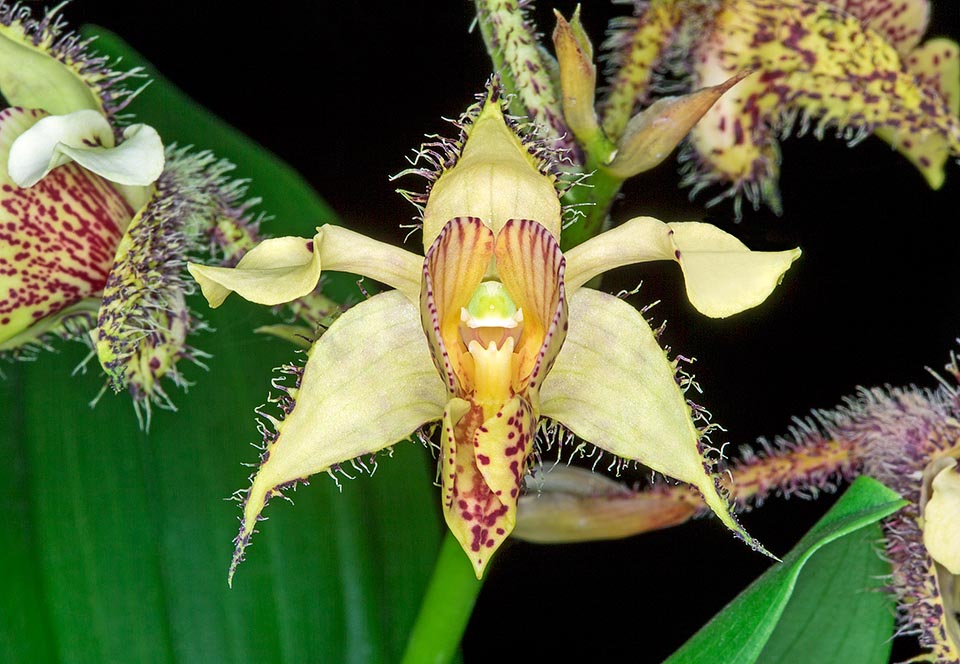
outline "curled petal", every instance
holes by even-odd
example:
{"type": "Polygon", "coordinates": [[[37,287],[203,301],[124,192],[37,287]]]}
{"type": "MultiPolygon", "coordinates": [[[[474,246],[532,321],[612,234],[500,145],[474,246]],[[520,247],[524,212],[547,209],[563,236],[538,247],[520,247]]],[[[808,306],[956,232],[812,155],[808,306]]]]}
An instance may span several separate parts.
{"type": "Polygon", "coordinates": [[[146,125],[135,125],[125,129],[123,143],[115,148],[112,128],[104,116],[94,110],[81,110],[65,115],[44,117],[15,139],[10,149],[7,166],[10,178],[21,187],[33,186],[55,168],[73,160],[85,168],[117,184],[136,186],[145,186],[155,181],[163,171],[164,151],[161,139],[154,129],[146,125]]]}
{"type": "Polygon", "coordinates": [[[421,258],[410,252],[372,239],[345,228],[328,224],[320,228],[312,240],[290,236],[265,240],[245,255],[234,268],[228,268],[190,264],[187,268],[200,285],[203,293],[211,307],[217,308],[232,291],[250,301],[267,305],[286,303],[311,293],[319,280],[321,269],[350,272],[375,279],[398,289],[412,301],[418,301],[421,258]]]}
{"type": "Polygon", "coordinates": [[[293,401],[292,411],[276,425],[276,434],[271,436],[260,467],[245,499],[243,520],[230,573],[231,577],[242,557],[259,515],[268,500],[286,485],[360,456],[374,453],[406,438],[422,425],[441,418],[448,398],[437,376],[424,341],[417,310],[402,293],[391,291],[376,295],[345,312],[313,346],[297,387],[287,392],[293,401]]]}
{"type": "Polygon", "coordinates": [[[432,187],[423,217],[423,231],[424,251],[428,250],[446,223],[452,218],[468,216],[479,218],[496,233],[511,218],[537,219],[556,237],[560,236],[561,208],[553,177],[542,173],[538,162],[514,131],[508,127],[498,100],[490,98],[485,104],[472,126],[467,128],[467,138],[456,164],[440,176],[432,187]]]}
{"type": "Polygon", "coordinates": [[[565,344],[540,392],[542,416],[556,420],[581,438],[617,456],[642,463],[657,472],[693,485],[699,490],[707,504],[730,529],[753,546],[759,547],[735,520],[709,471],[710,463],[704,456],[699,432],[693,423],[691,411],[675,378],[674,367],[658,344],[651,329],[640,313],[618,298],[589,289],[580,289],[570,299],[570,328],[565,344]]]}
{"type": "Polygon", "coordinates": [[[655,260],[676,260],[683,270],[688,298],[695,308],[707,316],[719,318],[735,314],[760,304],[768,297],[792,263],[801,255],[799,249],[776,252],[752,252],[733,236],[709,224],[695,222],[665,223],[650,217],[638,217],[588,240],[567,252],[566,284],[569,291],[574,291],[595,276],[616,267],[655,260]]]}
{"type": "Polygon", "coordinates": [[[219,307],[231,292],[235,292],[245,299],[259,304],[274,305],[285,303],[312,292],[319,280],[321,272],[320,252],[314,251],[320,233],[312,240],[289,236],[265,240],[247,253],[234,268],[207,266],[190,263],[188,267],[190,273],[200,285],[203,294],[212,308],[219,307]]]}
{"type": "Polygon", "coordinates": [[[695,222],[669,223],[677,249],[675,255],[683,270],[688,298],[695,308],[707,316],[721,318],[735,314],[758,305],[770,295],[792,263],[801,255],[800,249],[772,252],[752,252],[733,236],[709,224],[695,222]]]}

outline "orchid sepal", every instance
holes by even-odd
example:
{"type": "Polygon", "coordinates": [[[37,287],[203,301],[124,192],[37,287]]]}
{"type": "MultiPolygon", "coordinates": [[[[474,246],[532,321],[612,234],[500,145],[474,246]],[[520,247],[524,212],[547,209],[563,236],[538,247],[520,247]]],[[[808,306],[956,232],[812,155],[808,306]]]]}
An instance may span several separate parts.
{"type": "Polygon", "coordinates": [[[448,398],[429,356],[416,310],[402,293],[391,291],[376,295],[343,314],[313,346],[295,387],[285,388],[284,419],[269,418],[276,430],[268,433],[259,469],[245,499],[242,526],[230,571],[231,580],[266,501],[290,484],[365,455],[371,455],[411,436],[419,427],[442,418],[448,398]]]}
{"type": "Polygon", "coordinates": [[[585,441],[600,441],[603,449],[625,460],[639,462],[658,472],[697,487],[707,504],[726,526],[754,548],[765,551],[737,522],[720,491],[702,446],[702,434],[693,424],[691,410],[675,377],[675,366],[669,360],[643,316],[619,298],[582,287],[570,297],[570,318],[577,323],[570,328],[565,344],[540,392],[541,416],[555,420],[585,441]]]}

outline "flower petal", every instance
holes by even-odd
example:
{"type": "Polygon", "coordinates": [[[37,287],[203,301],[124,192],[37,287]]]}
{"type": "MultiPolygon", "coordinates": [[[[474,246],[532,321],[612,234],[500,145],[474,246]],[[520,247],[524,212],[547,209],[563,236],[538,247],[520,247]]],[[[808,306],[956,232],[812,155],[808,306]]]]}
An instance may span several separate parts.
{"type": "Polygon", "coordinates": [[[9,108],[0,111],[0,343],[17,335],[37,321],[89,296],[99,294],[103,288],[123,231],[134,212],[110,183],[74,164],[69,164],[51,173],[32,188],[22,189],[10,180],[4,170],[11,143],[43,116],[43,112],[9,108]]]}
{"type": "Polygon", "coordinates": [[[445,379],[448,391],[452,394],[462,394],[469,389],[464,383],[468,373],[460,367],[461,343],[459,332],[461,309],[467,305],[484,276],[493,254],[494,234],[480,219],[474,217],[452,218],[443,228],[428,251],[422,265],[422,285],[420,291],[420,307],[423,329],[426,334],[437,369],[445,379]]]}
{"type": "Polygon", "coordinates": [[[42,117],[13,141],[6,161],[9,177],[21,187],[29,187],[35,184],[54,168],[70,161],[70,157],[62,153],[58,148],[62,144],[113,147],[114,141],[112,129],[107,119],[96,111],[86,109],[67,114],[42,117]]]}
{"type": "Polygon", "coordinates": [[[320,238],[319,231],[313,240],[289,236],[265,240],[245,254],[235,268],[207,266],[192,263],[188,264],[188,271],[200,285],[202,293],[212,308],[218,308],[232,291],[249,301],[271,306],[288,302],[312,292],[318,283],[321,272],[320,254],[313,250],[320,238]]]}
{"type": "Polygon", "coordinates": [[[85,168],[98,174],[112,182],[130,186],[146,186],[157,180],[163,171],[165,159],[162,140],[154,128],[144,124],[137,124],[125,128],[123,134],[124,140],[120,145],[109,149],[101,147],[83,147],[72,144],[61,144],[56,147],[58,151],[74,160],[85,168]]]}
{"type": "Polygon", "coordinates": [[[529,378],[528,386],[532,390],[538,388],[562,347],[567,332],[567,305],[564,282],[565,259],[555,238],[546,227],[535,221],[511,219],[505,224],[497,237],[495,250],[497,271],[505,287],[524,316],[524,332],[517,352],[520,358],[519,376],[523,379],[529,378]]]}
{"type": "Polygon", "coordinates": [[[442,382],[438,379],[425,344],[416,307],[400,292],[391,291],[376,295],[345,312],[313,346],[297,387],[288,390],[294,404],[284,419],[277,423],[275,436],[271,436],[260,467],[246,497],[242,524],[231,569],[231,575],[242,557],[259,515],[268,500],[285,486],[360,456],[374,453],[406,438],[422,425],[441,418],[447,398],[442,382]]]}
{"type": "Polygon", "coordinates": [[[950,463],[946,463],[932,480],[932,495],[923,510],[923,541],[930,555],[936,562],[944,567],[953,575],[960,575],[960,472],[956,467],[958,462],[949,458],[950,463]]]}
{"type": "Polygon", "coordinates": [[[588,240],[567,252],[566,285],[571,293],[598,274],[617,267],[655,260],[676,260],[683,270],[688,298],[695,308],[707,316],[721,318],[746,310],[763,302],[778,284],[789,267],[801,254],[799,249],[776,252],[752,252],[733,236],[709,224],[697,222],[664,223],[651,217],[638,217],[588,240]]]}
{"type": "Polygon", "coordinates": [[[540,392],[542,416],[556,420],[583,439],[622,458],[640,462],[655,471],[693,485],[699,490],[707,504],[727,526],[751,545],[756,544],[734,518],[708,470],[709,464],[702,451],[700,435],[691,418],[691,411],[675,379],[674,368],[641,314],[618,298],[589,289],[580,289],[570,299],[570,328],[564,347],[540,392]]]}
{"type": "Polygon", "coordinates": [[[93,110],[80,110],[66,115],[44,117],[18,137],[11,146],[8,159],[8,169],[11,179],[23,188],[33,186],[55,168],[73,160],[87,169],[117,184],[136,186],[145,186],[155,181],[162,173],[164,162],[164,149],[160,137],[153,128],[141,124],[126,128],[124,132],[125,141],[115,148],[112,128],[105,117],[93,110]]]}
{"type": "Polygon", "coordinates": [[[413,302],[418,301],[422,258],[413,253],[339,226],[328,224],[319,228],[312,240],[290,236],[266,240],[248,252],[233,269],[189,263],[188,269],[198,282],[211,307],[217,308],[232,291],[250,301],[271,306],[292,301],[311,293],[319,280],[321,269],[349,272],[374,279],[400,290],[413,302]]]}
{"type": "Polygon", "coordinates": [[[761,304],[774,290],[791,264],[801,255],[800,249],[772,252],[752,252],[733,236],[709,224],[697,222],[669,223],[677,249],[676,258],[683,270],[688,298],[695,308],[707,316],[721,319],[761,304]]]}
{"type": "Polygon", "coordinates": [[[423,238],[425,252],[451,218],[469,216],[479,218],[496,233],[510,218],[527,218],[539,220],[556,238],[560,236],[561,208],[553,177],[542,173],[536,159],[506,122],[497,99],[489,98],[471,127],[466,127],[467,137],[460,156],[453,167],[445,171],[432,186],[423,217],[423,238]]]}

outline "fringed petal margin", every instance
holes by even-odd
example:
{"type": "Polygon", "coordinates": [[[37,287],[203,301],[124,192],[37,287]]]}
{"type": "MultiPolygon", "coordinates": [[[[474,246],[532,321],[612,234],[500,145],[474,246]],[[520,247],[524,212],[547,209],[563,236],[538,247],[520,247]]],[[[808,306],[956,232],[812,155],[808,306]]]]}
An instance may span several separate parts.
{"type": "Polygon", "coordinates": [[[656,260],[676,260],[683,270],[688,298],[697,310],[710,317],[721,318],[735,314],[758,305],[766,299],[780,282],[785,272],[800,255],[800,249],[772,252],[751,251],[733,236],[709,224],[695,222],[665,223],[650,217],[638,217],[591,239],[572,249],[566,254],[566,281],[568,292],[573,292],[594,277],[610,269],[631,264],[656,260]]]}
{"type": "Polygon", "coordinates": [[[621,458],[642,463],[657,472],[693,485],[699,490],[707,504],[727,527],[754,548],[766,552],[735,520],[726,501],[719,493],[711,462],[705,458],[700,433],[692,421],[691,410],[675,377],[675,368],[659,345],[651,329],[640,313],[619,298],[589,289],[580,289],[570,299],[570,329],[563,349],[541,389],[541,414],[557,421],[581,438],[621,458]]]}
{"type": "Polygon", "coordinates": [[[472,126],[465,127],[466,142],[455,165],[442,173],[432,187],[423,217],[423,239],[425,252],[449,220],[455,217],[470,216],[480,218],[496,234],[510,218],[533,218],[547,228],[554,237],[560,237],[561,207],[555,186],[556,176],[543,173],[543,165],[506,121],[498,100],[490,95],[472,126]]]}
{"type": "MultiPolygon", "coordinates": [[[[960,123],[941,92],[909,65],[909,55],[897,49],[914,40],[916,27],[909,28],[910,40],[892,44],[853,15],[829,3],[794,0],[772,3],[755,0],[739,0],[725,4],[714,18],[711,35],[703,40],[693,56],[697,85],[717,84],[737,71],[751,68],[760,72],[740,82],[711,109],[689,135],[696,157],[683,184],[695,185],[695,191],[712,182],[729,184],[732,189],[709,202],[744,193],[756,207],[763,196],[775,211],[780,210],[777,183],[779,164],[777,140],[790,134],[797,125],[801,134],[813,127],[814,135],[821,138],[829,127],[853,143],[873,131],[911,159],[934,188],[943,180],[943,163],[947,157],[960,155],[960,123]]],[[[902,15],[913,25],[906,2],[902,15]]],[[[948,53],[942,66],[950,66],[948,53]]]]}
{"type": "Polygon", "coordinates": [[[259,468],[244,501],[242,522],[227,580],[231,581],[264,507],[271,497],[279,495],[283,488],[316,473],[334,470],[340,464],[360,456],[373,454],[412,435],[420,426],[442,418],[447,398],[443,383],[438,377],[425,344],[417,310],[403,294],[393,291],[373,296],[344,313],[312,347],[297,386],[287,392],[294,405],[282,421],[274,421],[277,430],[268,440],[259,468]]]}

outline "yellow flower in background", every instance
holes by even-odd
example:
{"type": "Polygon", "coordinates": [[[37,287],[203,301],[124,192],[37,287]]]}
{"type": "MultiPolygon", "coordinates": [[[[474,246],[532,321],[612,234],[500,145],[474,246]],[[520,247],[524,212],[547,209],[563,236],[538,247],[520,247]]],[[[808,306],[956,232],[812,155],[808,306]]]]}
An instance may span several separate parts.
{"type": "Polygon", "coordinates": [[[358,233],[327,224],[311,238],[282,237],[260,243],[233,268],[188,266],[210,304],[218,307],[232,291],[254,302],[273,306],[312,292],[323,270],[347,271],[369,277],[397,289],[375,295],[346,312],[313,344],[296,384],[282,398],[283,420],[274,420],[258,470],[244,501],[244,514],[230,573],[231,579],[267,500],[312,474],[336,471],[342,463],[378,452],[439,421],[441,425],[440,477],[445,518],[480,577],[492,554],[514,528],[518,499],[542,419],[552,421],[615,455],[696,486],[726,526],[756,546],[731,515],[710,471],[698,429],[671,363],[642,314],[618,298],[583,286],[593,277],[615,267],[652,260],[674,260],[681,265],[691,303],[704,314],[721,318],[757,305],[769,295],[800,251],[752,252],[725,232],[704,223],[666,223],[647,217],[636,218],[563,254],[558,246],[562,213],[554,175],[504,117],[496,88],[461,121],[464,130],[453,165],[447,165],[432,184],[423,213],[423,256],[367,238],[358,233]]]}
{"type": "Polygon", "coordinates": [[[853,144],[873,132],[909,158],[934,189],[942,186],[946,160],[960,157],[960,49],[953,40],[938,38],[919,44],[929,21],[929,0],[908,0],[902,3],[789,0],[773,3],[750,0],[724,0],[713,10],[683,12],[678,41],[689,40],[684,49],[695,87],[720,84],[741,71],[756,72],[733,87],[706,114],[690,134],[686,182],[698,189],[714,183],[729,188],[712,202],[727,196],[746,196],[756,208],[762,201],[779,213],[780,138],[810,131],[820,139],[830,130],[853,144]]]}

